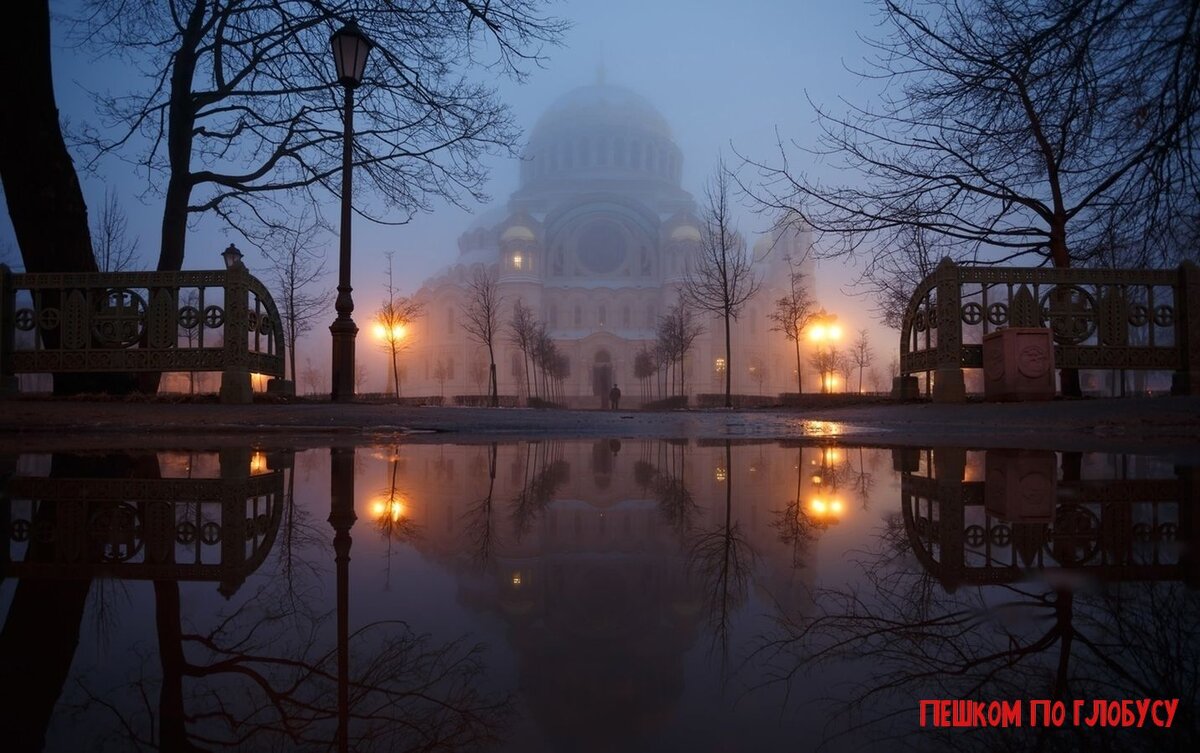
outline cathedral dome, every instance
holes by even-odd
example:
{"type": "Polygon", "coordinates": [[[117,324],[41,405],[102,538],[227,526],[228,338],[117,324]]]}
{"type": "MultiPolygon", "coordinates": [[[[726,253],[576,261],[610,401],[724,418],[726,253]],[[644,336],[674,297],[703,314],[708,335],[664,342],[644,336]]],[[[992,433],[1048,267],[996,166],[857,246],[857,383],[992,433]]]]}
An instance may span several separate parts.
{"type": "Polygon", "coordinates": [[[565,182],[605,180],[636,180],[679,185],[683,155],[672,139],[671,130],[665,118],[642,96],[624,87],[599,82],[572,90],[553,103],[532,128],[521,171],[521,185],[523,189],[557,186],[565,182]]]}

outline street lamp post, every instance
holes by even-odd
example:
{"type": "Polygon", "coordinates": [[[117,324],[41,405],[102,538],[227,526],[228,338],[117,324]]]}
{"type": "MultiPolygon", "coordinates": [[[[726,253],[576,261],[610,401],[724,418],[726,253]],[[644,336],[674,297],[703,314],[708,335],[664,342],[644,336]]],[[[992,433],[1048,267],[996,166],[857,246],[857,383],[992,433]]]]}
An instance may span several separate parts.
{"type": "Polygon", "coordinates": [[[353,401],[355,389],[355,340],[358,330],[352,318],[353,307],[351,280],[351,230],[352,154],[354,90],[361,84],[368,55],[374,44],[360,30],[353,18],[330,37],[338,80],[345,88],[340,234],[339,277],[335,307],[338,316],[330,327],[332,339],[332,358],[331,399],[335,401],[353,401]]]}

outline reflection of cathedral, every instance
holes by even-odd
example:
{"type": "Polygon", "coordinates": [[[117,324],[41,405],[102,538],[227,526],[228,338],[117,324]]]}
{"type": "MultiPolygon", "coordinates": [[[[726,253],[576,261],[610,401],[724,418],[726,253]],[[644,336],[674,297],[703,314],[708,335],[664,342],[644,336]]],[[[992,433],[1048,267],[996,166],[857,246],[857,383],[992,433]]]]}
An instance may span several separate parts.
{"type": "Polygon", "coordinates": [[[796,492],[797,470],[810,468],[820,448],[780,450],[769,445],[697,446],[686,443],[602,440],[463,447],[408,445],[387,472],[395,489],[388,492],[412,522],[407,535],[418,550],[453,567],[461,600],[473,609],[502,617],[518,662],[523,701],[554,750],[629,750],[631,741],[650,739],[672,720],[683,692],[686,653],[715,639],[713,633],[733,615],[716,613],[719,605],[737,613],[752,597],[797,614],[808,601],[815,569],[807,552],[798,556],[781,520],[796,492]],[[744,578],[722,565],[733,559],[745,564],[744,578]]]}
{"type": "MultiPolygon", "coordinates": [[[[479,266],[497,270],[504,300],[496,368],[502,394],[524,394],[522,358],[508,341],[507,323],[517,299],[529,305],[569,361],[564,395],[577,406],[596,406],[614,382],[621,386],[630,404],[639,400],[633,357],[644,346],[652,346],[658,319],[676,299],[687,257],[695,252],[701,237],[697,203],[681,186],[682,155],[664,118],[641,96],[621,87],[599,83],[572,90],[549,108],[531,132],[517,190],[510,196],[504,216],[488,216],[459,238],[459,258],[423,286],[417,297],[426,302],[425,317],[414,326],[414,349],[406,358],[410,394],[463,394],[479,392],[487,354],[462,331],[463,287],[479,266]]],[[[786,284],[783,255],[805,252],[807,238],[791,236],[782,243],[756,245],[767,287],[747,308],[736,328],[733,390],[749,394],[771,394],[794,388],[794,362],[781,335],[769,332],[769,308],[776,295],[770,284],[786,284]]],[[[689,393],[717,392],[723,384],[724,352],[721,328],[711,321],[685,365],[689,393]]]]}

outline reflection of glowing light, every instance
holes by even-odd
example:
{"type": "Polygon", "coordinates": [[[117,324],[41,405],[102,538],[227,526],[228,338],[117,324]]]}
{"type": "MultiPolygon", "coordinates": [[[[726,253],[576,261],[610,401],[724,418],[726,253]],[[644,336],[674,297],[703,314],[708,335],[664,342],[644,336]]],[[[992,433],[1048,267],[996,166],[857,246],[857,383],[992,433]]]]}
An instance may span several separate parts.
{"type": "Polygon", "coordinates": [[[831,389],[835,387],[837,383],[837,379],[834,375],[830,375],[826,377],[825,382],[826,387],[831,389]]]}
{"type": "Polygon", "coordinates": [[[833,465],[841,461],[841,455],[839,451],[833,448],[826,448],[823,453],[823,458],[825,465],[833,465]]]}
{"type": "Polygon", "coordinates": [[[821,518],[835,518],[841,514],[844,509],[844,505],[842,501],[837,499],[830,500],[819,498],[813,498],[809,505],[809,510],[814,517],[821,518]]]}
{"type": "Polygon", "coordinates": [[[752,464],[749,468],[749,472],[753,473],[757,471],[757,466],[753,465],[752,464]]]}
{"type": "Polygon", "coordinates": [[[252,455],[250,461],[250,472],[252,475],[267,472],[267,461],[265,453],[255,451],[252,455]]]}
{"type": "Polygon", "coordinates": [[[511,579],[511,583],[513,587],[520,587],[522,584],[522,576],[519,570],[512,574],[511,579]]]}
{"type": "Polygon", "coordinates": [[[714,364],[715,370],[720,373],[723,373],[726,367],[726,362],[725,358],[716,358],[714,364]]]}
{"type": "Polygon", "coordinates": [[[817,341],[821,341],[825,339],[827,332],[825,325],[819,324],[811,326],[809,333],[810,339],[817,341]]]}
{"type": "Polygon", "coordinates": [[[818,485],[822,483],[822,477],[819,475],[812,475],[812,482],[814,485],[818,485]]]}
{"type": "Polygon", "coordinates": [[[728,475],[726,469],[722,467],[717,467],[715,473],[715,477],[718,482],[722,482],[726,481],[728,475]]]}
{"type": "Polygon", "coordinates": [[[398,522],[406,516],[407,512],[407,508],[405,503],[401,498],[385,498],[376,499],[371,506],[371,511],[372,517],[378,520],[389,520],[393,522],[398,522]]]}
{"type": "Polygon", "coordinates": [[[842,330],[840,326],[835,324],[836,325],[831,325],[828,329],[828,335],[829,339],[834,340],[840,339],[842,335],[842,330]]]}

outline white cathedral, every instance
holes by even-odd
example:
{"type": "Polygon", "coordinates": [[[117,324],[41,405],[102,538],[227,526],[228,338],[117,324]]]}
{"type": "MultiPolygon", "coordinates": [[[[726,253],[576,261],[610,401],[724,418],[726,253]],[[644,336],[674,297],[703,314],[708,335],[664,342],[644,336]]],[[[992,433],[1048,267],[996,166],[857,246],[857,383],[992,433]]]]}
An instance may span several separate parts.
{"type": "MultiPolygon", "coordinates": [[[[509,198],[502,221],[481,223],[460,236],[458,259],[425,282],[415,297],[424,303],[424,315],[409,328],[411,348],[403,354],[402,390],[406,395],[480,394],[488,362],[486,349],[470,339],[462,325],[467,285],[479,265],[497,271],[502,302],[496,359],[500,395],[526,396],[521,354],[508,340],[512,306],[519,300],[531,308],[569,361],[563,396],[572,407],[600,407],[614,383],[623,390],[622,406],[637,407],[642,397],[633,362],[639,350],[653,347],[659,317],[677,300],[687,258],[699,250],[701,224],[695,198],[681,187],[682,155],[663,116],[638,93],[601,82],[570,91],[551,106],[534,126],[522,160],[519,187],[509,198]]],[[[781,333],[771,331],[769,313],[787,281],[786,255],[805,256],[808,240],[804,233],[764,239],[753,245],[763,288],[744,310],[733,332],[732,387],[735,393],[771,395],[796,390],[794,349],[781,333]]],[[[705,329],[683,366],[688,395],[724,392],[724,332],[717,319],[704,316],[705,329]]],[[[817,388],[816,374],[804,374],[805,392],[817,388]]],[[[811,269],[806,269],[810,289],[815,290],[811,269]]]]}

